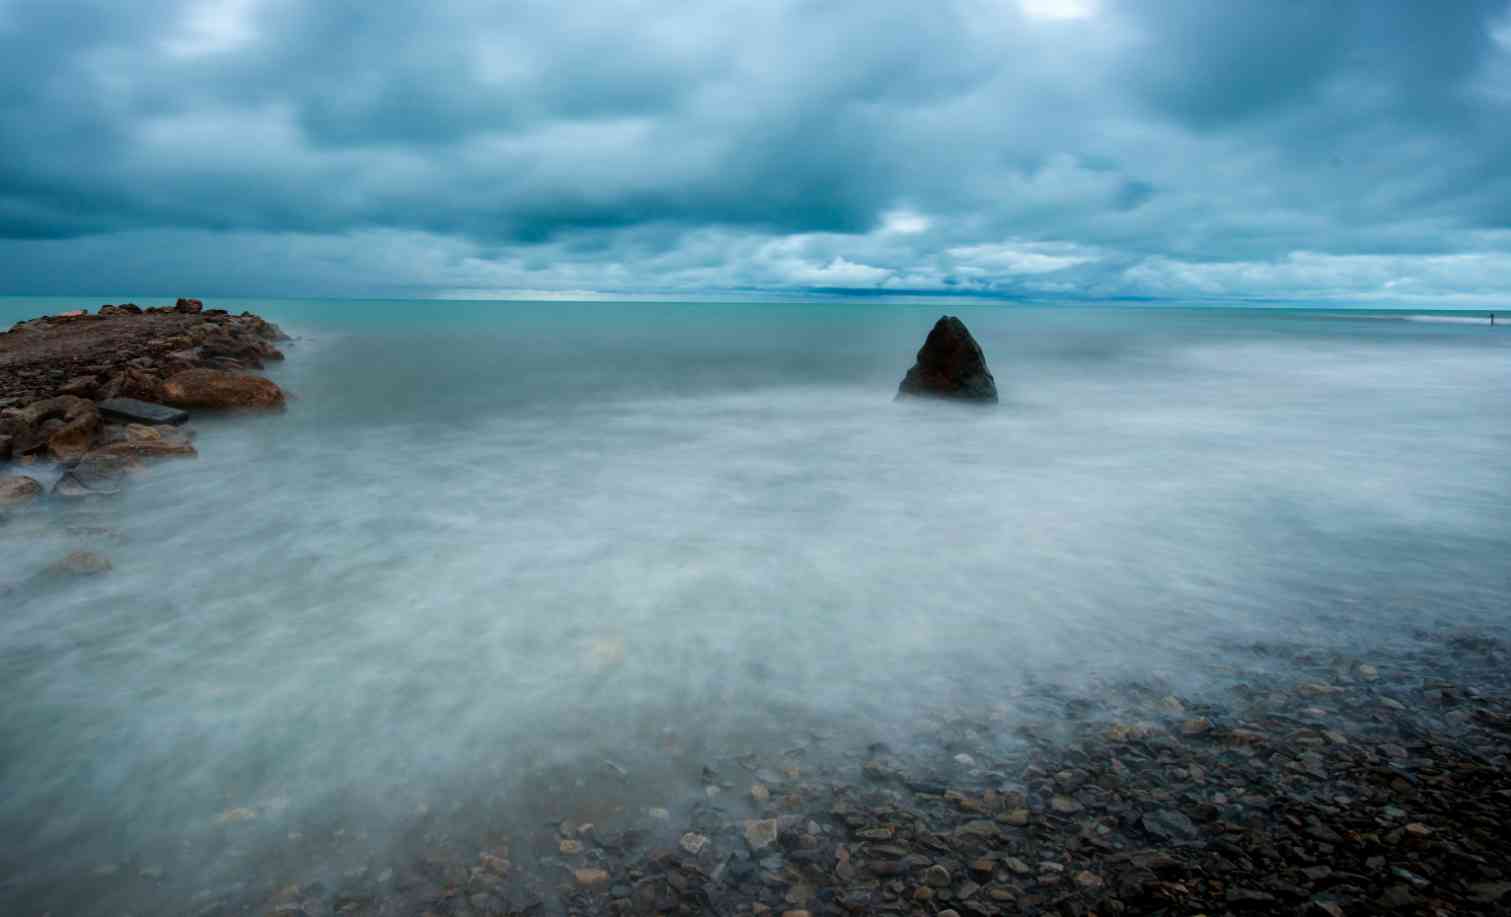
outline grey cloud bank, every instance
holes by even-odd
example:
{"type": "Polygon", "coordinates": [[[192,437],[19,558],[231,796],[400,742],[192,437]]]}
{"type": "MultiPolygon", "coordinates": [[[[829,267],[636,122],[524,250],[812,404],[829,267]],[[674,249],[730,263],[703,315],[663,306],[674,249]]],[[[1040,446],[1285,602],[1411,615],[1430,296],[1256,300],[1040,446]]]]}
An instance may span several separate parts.
{"type": "Polygon", "coordinates": [[[298,0],[0,0],[0,294],[196,290],[208,295],[783,294],[1284,300],[1478,306],[1511,303],[1511,11],[1506,2],[1115,2],[1111,0],[949,0],[940,3],[848,2],[315,3],[298,0]]]}

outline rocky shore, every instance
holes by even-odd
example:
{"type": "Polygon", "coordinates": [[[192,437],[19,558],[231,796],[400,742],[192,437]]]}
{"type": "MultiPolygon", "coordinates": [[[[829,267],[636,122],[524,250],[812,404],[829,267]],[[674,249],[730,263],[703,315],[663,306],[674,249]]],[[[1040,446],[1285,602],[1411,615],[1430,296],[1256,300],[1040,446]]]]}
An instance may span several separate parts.
{"type": "Polygon", "coordinates": [[[193,431],[184,426],[189,410],[279,409],[286,396],[274,382],[252,373],[284,355],[275,345],[288,338],[276,325],[248,312],[235,316],[223,310],[205,309],[199,300],[179,299],[175,305],[144,309],[132,304],[102,306],[93,314],[81,310],[22,322],[0,335],[0,509],[31,502],[48,491],[34,475],[37,469],[53,466],[50,495],[68,499],[115,492],[123,475],[150,459],[194,456],[193,431]],[[6,462],[19,467],[5,471],[6,462]]]}
{"type": "MultiPolygon", "coordinates": [[[[1262,644],[1231,651],[1251,663],[1211,696],[1181,697],[1157,679],[1079,691],[1047,686],[1022,688],[977,707],[927,711],[907,744],[836,747],[829,737],[812,735],[793,746],[711,760],[701,774],[704,792],[595,824],[557,817],[469,838],[440,815],[423,814],[413,830],[425,852],[407,861],[375,862],[336,881],[302,884],[269,874],[221,896],[206,890],[184,913],[493,915],[504,914],[942,915],[1269,914],[1499,914],[1511,912],[1511,757],[1511,646],[1501,634],[1444,630],[1418,633],[1418,649],[1367,660],[1262,644]]],[[[597,780],[634,782],[635,775],[601,772],[597,780]]]]}

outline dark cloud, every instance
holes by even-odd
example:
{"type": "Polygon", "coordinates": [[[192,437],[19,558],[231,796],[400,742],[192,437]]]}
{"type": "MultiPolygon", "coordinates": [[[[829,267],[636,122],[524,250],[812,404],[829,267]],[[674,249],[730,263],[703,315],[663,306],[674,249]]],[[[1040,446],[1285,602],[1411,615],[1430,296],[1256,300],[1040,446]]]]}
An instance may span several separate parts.
{"type": "Polygon", "coordinates": [[[303,0],[0,0],[0,266],[12,292],[73,290],[88,275],[105,291],[156,285],[264,293],[414,293],[511,289],[636,291],[821,290],[1001,296],[1257,296],[1462,301],[1511,296],[1511,16],[1504,1],[1342,0],[1336,3],[1071,0],[950,0],[924,7],[899,0],[682,4],[644,0],[360,4],[303,0]]]}

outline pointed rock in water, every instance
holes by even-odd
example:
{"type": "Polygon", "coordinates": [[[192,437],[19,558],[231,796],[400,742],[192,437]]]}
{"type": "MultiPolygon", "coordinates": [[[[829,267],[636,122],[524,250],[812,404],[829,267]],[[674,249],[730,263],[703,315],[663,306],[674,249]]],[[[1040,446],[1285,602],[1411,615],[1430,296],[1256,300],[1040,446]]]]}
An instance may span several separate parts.
{"type": "Polygon", "coordinates": [[[963,323],[955,316],[944,316],[937,321],[917,355],[915,365],[910,368],[899,386],[897,398],[920,396],[995,403],[998,399],[994,378],[988,369],[982,350],[963,323]]]}

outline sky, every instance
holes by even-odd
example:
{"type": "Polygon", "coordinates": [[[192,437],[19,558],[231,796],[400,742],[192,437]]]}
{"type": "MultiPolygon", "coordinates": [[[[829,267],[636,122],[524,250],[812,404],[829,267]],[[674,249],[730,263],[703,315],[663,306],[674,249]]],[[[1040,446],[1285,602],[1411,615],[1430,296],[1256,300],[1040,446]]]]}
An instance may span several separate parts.
{"type": "Polygon", "coordinates": [[[384,0],[0,0],[0,293],[65,295],[121,291],[188,295],[491,297],[735,296],[974,297],[1014,300],[1276,301],[1511,308],[1511,11],[1506,0],[667,0],[384,0]]]}

